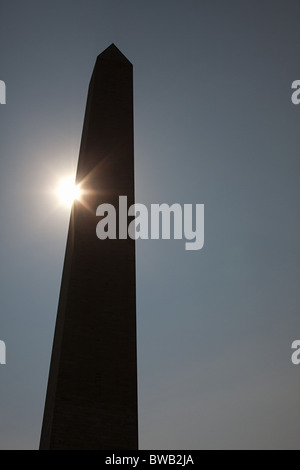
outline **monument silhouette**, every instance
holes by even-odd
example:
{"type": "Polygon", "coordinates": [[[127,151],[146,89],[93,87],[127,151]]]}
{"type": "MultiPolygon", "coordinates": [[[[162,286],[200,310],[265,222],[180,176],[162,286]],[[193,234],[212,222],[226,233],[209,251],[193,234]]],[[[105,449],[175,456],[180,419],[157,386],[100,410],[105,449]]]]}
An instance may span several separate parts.
{"type": "Polygon", "coordinates": [[[136,328],[136,294],[135,241],[130,238],[99,240],[96,235],[96,226],[99,219],[96,215],[96,208],[103,203],[112,204],[118,210],[119,195],[128,196],[128,207],[134,203],[133,91],[133,66],[114,44],[97,57],[89,88],[76,179],[82,191],[81,200],[74,202],[71,213],[52,354],[42,431],[40,450],[134,450],[138,447],[136,328]]]}

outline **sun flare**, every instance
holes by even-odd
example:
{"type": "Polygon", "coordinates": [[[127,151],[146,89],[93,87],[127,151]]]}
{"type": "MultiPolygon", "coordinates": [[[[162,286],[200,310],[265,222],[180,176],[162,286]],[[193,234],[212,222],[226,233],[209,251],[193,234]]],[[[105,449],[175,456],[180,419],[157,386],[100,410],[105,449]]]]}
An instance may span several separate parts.
{"type": "Polygon", "coordinates": [[[57,194],[59,199],[61,203],[62,204],[68,207],[71,207],[74,201],[74,200],[78,200],[80,197],[81,191],[79,186],[75,184],[75,182],[73,178],[64,178],[60,183],[57,189],[57,194]]]}

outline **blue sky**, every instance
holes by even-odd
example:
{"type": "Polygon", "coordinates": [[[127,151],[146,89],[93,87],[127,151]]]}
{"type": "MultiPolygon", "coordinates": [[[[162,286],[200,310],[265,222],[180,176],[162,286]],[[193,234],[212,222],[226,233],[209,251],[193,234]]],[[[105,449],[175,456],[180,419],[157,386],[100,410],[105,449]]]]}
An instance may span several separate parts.
{"type": "Polygon", "coordinates": [[[1,297],[0,337],[7,345],[7,366],[0,366],[0,449],[37,449],[39,441],[69,216],[68,210],[59,206],[54,190],[60,178],[75,173],[78,156],[88,85],[97,55],[114,42],[134,65],[136,200],[148,206],[153,203],[205,203],[205,248],[199,252],[185,251],[182,241],[138,241],[137,246],[137,273],[140,444],[143,449],[300,448],[297,434],[300,415],[298,403],[299,370],[291,364],[291,342],[300,338],[299,249],[299,133],[300,109],[291,103],[291,83],[300,77],[299,1],[293,0],[163,0],[10,1],[0,0],[0,77],[7,85],[7,104],[0,107],[0,255],[1,297]]]}

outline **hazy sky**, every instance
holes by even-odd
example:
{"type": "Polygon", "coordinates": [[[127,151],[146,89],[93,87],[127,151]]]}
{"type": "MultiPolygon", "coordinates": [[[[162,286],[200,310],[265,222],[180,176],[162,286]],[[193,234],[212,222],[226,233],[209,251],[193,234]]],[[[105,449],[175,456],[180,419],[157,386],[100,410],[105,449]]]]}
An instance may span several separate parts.
{"type": "Polygon", "coordinates": [[[88,85],[97,55],[114,42],[134,65],[136,190],[136,200],[140,203],[205,203],[205,248],[199,252],[185,251],[183,241],[140,241],[137,246],[140,447],[144,449],[181,449],[300,448],[298,433],[300,418],[299,396],[300,370],[291,364],[291,342],[300,338],[300,297],[299,140],[300,108],[291,104],[291,83],[300,77],[300,4],[298,0],[0,0],[0,77],[7,85],[7,105],[0,105],[0,276],[0,337],[7,345],[7,366],[0,366],[0,449],[37,449],[39,441],[69,216],[68,210],[59,206],[54,190],[60,178],[75,172],[79,149],[88,85]]]}

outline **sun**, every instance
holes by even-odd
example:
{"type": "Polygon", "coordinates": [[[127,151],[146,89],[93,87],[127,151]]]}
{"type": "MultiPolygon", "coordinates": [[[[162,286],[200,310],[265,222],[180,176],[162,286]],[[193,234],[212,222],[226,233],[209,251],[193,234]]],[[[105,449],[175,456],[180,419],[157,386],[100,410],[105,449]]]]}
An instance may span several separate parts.
{"type": "Polygon", "coordinates": [[[61,181],[57,189],[57,195],[61,203],[67,207],[71,207],[74,201],[74,200],[78,200],[80,198],[81,192],[79,185],[76,185],[74,179],[72,178],[66,178],[62,180],[61,181]]]}

